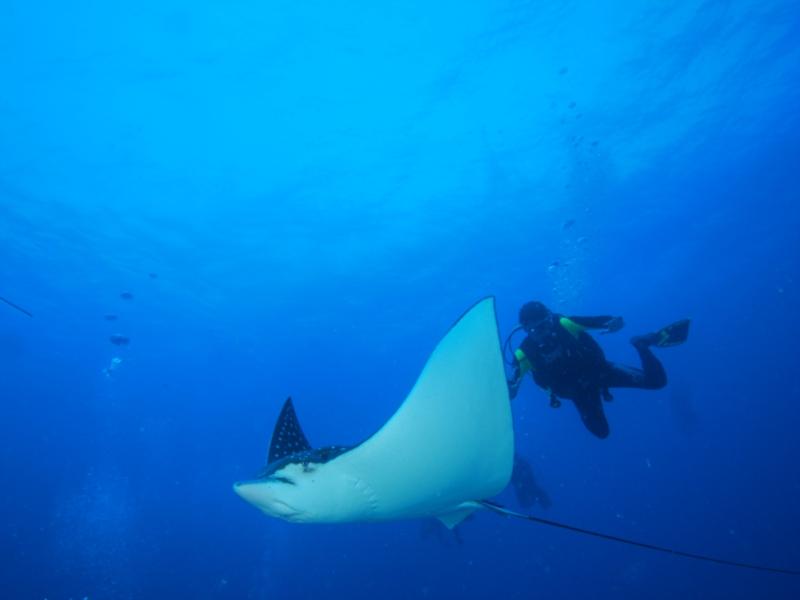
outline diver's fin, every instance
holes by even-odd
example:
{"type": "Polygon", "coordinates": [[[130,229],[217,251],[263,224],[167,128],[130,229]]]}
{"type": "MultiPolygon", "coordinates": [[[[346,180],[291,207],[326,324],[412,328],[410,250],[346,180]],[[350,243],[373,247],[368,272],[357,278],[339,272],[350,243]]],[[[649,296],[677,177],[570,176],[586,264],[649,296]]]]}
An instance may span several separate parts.
{"type": "Polygon", "coordinates": [[[268,455],[267,465],[286,456],[311,449],[310,445],[303,432],[293,406],[291,396],[284,403],[273,432],[268,455]]]}
{"type": "Polygon", "coordinates": [[[678,345],[686,341],[688,337],[690,323],[690,319],[681,319],[653,333],[633,337],[630,342],[635,346],[640,346],[644,347],[648,346],[667,347],[678,345]]]}
{"type": "Polygon", "coordinates": [[[659,347],[667,347],[681,344],[687,340],[689,332],[690,323],[690,319],[681,319],[661,329],[655,333],[655,345],[659,347]]]}
{"type": "Polygon", "coordinates": [[[709,556],[685,552],[670,548],[637,541],[617,536],[606,534],[591,530],[577,527],[559,522],[509,510],[497,504],[487,501],[483,501],[479,503],[485,508],[502,515],[529,521],[586,535],[642,548],[695,560],[710,562],[739,568],[776,573],[790,575],[800,576],[800,571],[777,568],[727,560],[709,556]]]}

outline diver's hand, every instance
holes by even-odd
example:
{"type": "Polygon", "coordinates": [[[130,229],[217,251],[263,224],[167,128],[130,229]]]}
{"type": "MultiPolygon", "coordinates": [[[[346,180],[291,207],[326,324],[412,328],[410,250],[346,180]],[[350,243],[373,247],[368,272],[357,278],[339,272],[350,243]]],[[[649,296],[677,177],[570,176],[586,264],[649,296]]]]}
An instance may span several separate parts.
{"type": "Polygon", "coordinates": [[[520,385],[521,381],[508,381],[509,396],[512,401],[517,395],[520,385]]]}
{"type": "Polygon", "coordinates": [[[606,326],[606,330],[600,332],[604,334],[613,333],[618,331],[624,327],[624,321],[622,317],[615,317],[608,321],[606,326]]]}

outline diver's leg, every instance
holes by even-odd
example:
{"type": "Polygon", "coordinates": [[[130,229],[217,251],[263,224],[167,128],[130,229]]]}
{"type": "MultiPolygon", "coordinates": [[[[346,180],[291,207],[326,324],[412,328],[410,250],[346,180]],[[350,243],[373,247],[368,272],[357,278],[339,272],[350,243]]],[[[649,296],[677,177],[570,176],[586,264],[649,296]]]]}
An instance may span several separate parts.
{"type": "Polygon", "coordinates": [[[607,365],[607,369],[602,378],[605,387],[621,387],[647,389],[659,389],[666,386],[667,378],[663,365],[646,344],[633,344],[640,357],[642,369],[640,369],[610,362],[607,365]]]}
{"type": "Polygon", "coordinates": [[[586,428],[595,436],[602,439],[608,437],[610,430],[604,411],[602,401],[599,393],[579,397],[573,401],[586,428]]]}
{"type": "Polygon", "coordinates": [[[635,347],[640,357],[642,368],[644,372],[644,378],[643,387],[647,389],[659,389],[665,387],[667,383],[667,376],[664,368],[661,362],[654,354],[648,345],[640,344],[636,344],[635,347]]]}

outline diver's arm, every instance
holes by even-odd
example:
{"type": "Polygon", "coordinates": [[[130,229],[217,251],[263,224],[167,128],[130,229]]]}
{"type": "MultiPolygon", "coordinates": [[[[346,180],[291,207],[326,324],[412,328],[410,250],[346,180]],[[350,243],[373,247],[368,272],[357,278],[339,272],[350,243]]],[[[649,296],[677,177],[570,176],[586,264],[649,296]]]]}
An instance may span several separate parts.
{"type": "Polygon", "coordinates": [[[608,332],[616,332],[624,326],[624,321],[622,317],[604,315],[602,316],[571,316],[567,318],[578,325],[587,329],[602,329],[608,332]]]}
{"type": "Polygon", "coordinates": [[[508,381],[509,393],[510,397],[512,400],[516,397],[517,393],[525,374],[532,370],[530,361],[522,349],[518,348],[514,353],[514,373],[512,379],[508,381]]]}

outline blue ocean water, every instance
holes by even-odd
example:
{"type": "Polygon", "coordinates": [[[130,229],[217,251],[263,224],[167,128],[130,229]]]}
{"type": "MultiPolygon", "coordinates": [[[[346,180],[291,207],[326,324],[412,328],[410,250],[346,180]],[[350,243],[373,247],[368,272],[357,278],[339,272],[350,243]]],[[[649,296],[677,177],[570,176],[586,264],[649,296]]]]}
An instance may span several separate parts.
{"type": "MultiPolygon", "coordinates": [[[[800,579],[700,563],[480,513],[463,525],[458,538],[434,523],[299,526],[264,517],[232,493],[231,483],[259,472],[280,404],[291,393],[307,435],[314,444],[356,444],[381,426],[408,393],[429,353],[457,316],[483,295],[496,295],[502,334],[513,329],[520,304],[537,298],[563,314],[623,314],[627,326],[618,334],[598,337],[610,359],[637,364],[628,338],[687,315],[693,319],[691,339],[682,347],[659,350],[671,381],[664,391],[619,390],[606,409],[613,433],[601,442],[585,432],[572,406],[551,409],[545,393],[527,380],[513,404],[518,451],[529,460],[553,506],[531,510],[540,516],[682,550],[800,570],[798,315],[800,199],[800,8],[791,1],[438,2],[58,2],[9,0],[0,11],[0,295],[33,313],[33,318],[0,303],[0,552],[0,585],[5,598],[675,598],[799,598],[800,579]],[[128,346],[110,343],[115,333],[130,338],[128,346]]],[[[513,508],[516,497],[507,491],[497,499],[513,508]]]]}

